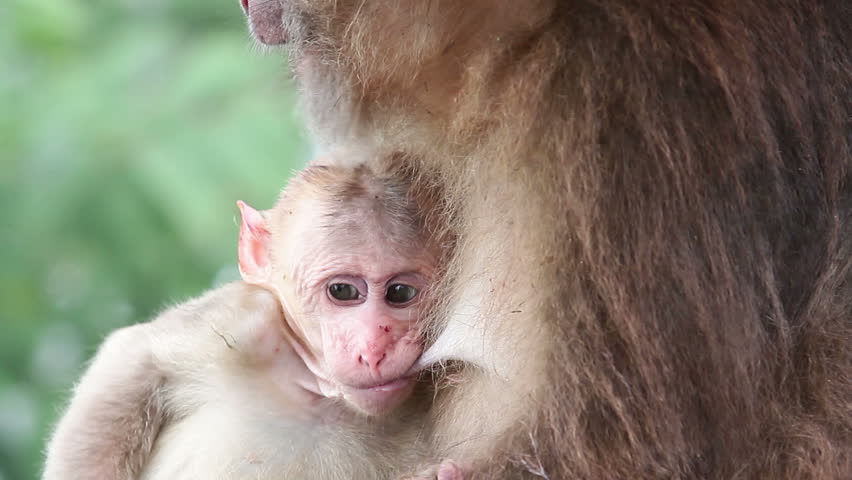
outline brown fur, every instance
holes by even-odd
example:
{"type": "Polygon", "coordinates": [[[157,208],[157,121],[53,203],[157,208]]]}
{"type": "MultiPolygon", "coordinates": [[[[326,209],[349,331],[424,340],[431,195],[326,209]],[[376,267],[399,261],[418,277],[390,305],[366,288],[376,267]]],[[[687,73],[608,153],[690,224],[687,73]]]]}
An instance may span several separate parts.
{"type": "Polygon", "coordinates": [[[446,329],[457,328],[468,284],[491,286],[468,312],[480,319],[468,344],[485,343],[479,359],[498,351],[445,397],[436,440],[448,455],[477,464],[476,478],[531,476],[553,479],[674,478],[852,479],[852,207],[848,168],[852,155],[852,5],[842,0],[803,1],[499,0],[388,2],[369,0],[281,0],[297,73],[319,139],[336,145],[354,137],[378,140],[412,153],[410,166],[445,184],[451,228],[460,234],[456,260],[447,281],[446,329]]]}

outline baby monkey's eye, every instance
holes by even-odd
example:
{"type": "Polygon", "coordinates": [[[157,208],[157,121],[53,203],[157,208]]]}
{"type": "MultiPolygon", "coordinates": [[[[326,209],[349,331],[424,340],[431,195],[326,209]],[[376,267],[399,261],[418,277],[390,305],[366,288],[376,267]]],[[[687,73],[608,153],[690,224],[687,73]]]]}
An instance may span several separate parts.
{"type": "Polygon", "coordinates": [[[328,290],[330,296],[335,299],[341,301],[349,301],[356,300],[361,296],[358,290],[354,285],[345,283],[336,283],[329,285],[328,290]]]}
{"type": "Polygon", "coordinates": [[[392,284],[387,288],[385,299],[392,304],[404,304],[416,297],[418,290],[413,286],[402,284],[392,284]]]}

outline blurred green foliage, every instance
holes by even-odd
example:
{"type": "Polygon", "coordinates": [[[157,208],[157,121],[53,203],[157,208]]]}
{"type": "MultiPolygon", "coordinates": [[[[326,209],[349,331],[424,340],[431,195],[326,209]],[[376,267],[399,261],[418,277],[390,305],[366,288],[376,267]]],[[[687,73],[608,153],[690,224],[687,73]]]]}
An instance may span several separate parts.
{"type": "Polygon", "coordinates": [[[71,385],[103,337],[116,327],[145,320],[165,306],[235,277],[237,198],[261,207],[269,207],[290,173],[307,159],[309,150],[295,112],[293,88],[288,84],[283,54],[260,55],[250,42],[237,0],[6,0],[0,4],[0,299],[0,480],[37,479],[45,440],[71,385]]]}

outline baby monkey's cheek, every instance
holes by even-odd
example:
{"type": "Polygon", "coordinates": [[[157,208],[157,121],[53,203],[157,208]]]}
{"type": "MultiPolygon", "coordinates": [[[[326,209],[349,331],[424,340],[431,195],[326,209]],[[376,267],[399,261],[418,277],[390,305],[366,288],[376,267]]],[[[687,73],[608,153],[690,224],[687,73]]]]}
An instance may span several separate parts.
{"type": "Polygon", "coordinates": [[[322,341],[324,352],[326,358],[337,356],[344,356],[352,350],[352,345],[354,341],[353,337],[353,333],[339,326],[330,326],[322,329],[322,341]]]}

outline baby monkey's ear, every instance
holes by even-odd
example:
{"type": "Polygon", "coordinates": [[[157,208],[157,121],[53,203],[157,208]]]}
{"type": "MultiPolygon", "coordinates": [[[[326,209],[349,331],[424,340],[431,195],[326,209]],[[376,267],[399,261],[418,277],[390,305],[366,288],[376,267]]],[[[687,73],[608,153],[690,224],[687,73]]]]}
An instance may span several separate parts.
{"type": "Polygon", "coordinates": [[[264,215],[241,200],[236,203],[240,210],[242,219],[240,229],[238,245],[238,257],[239,269],[243,280],[250,284],[261,285],[268,285],[270,278],[270,262],[269,253],[270,235],[264,215]]]}

